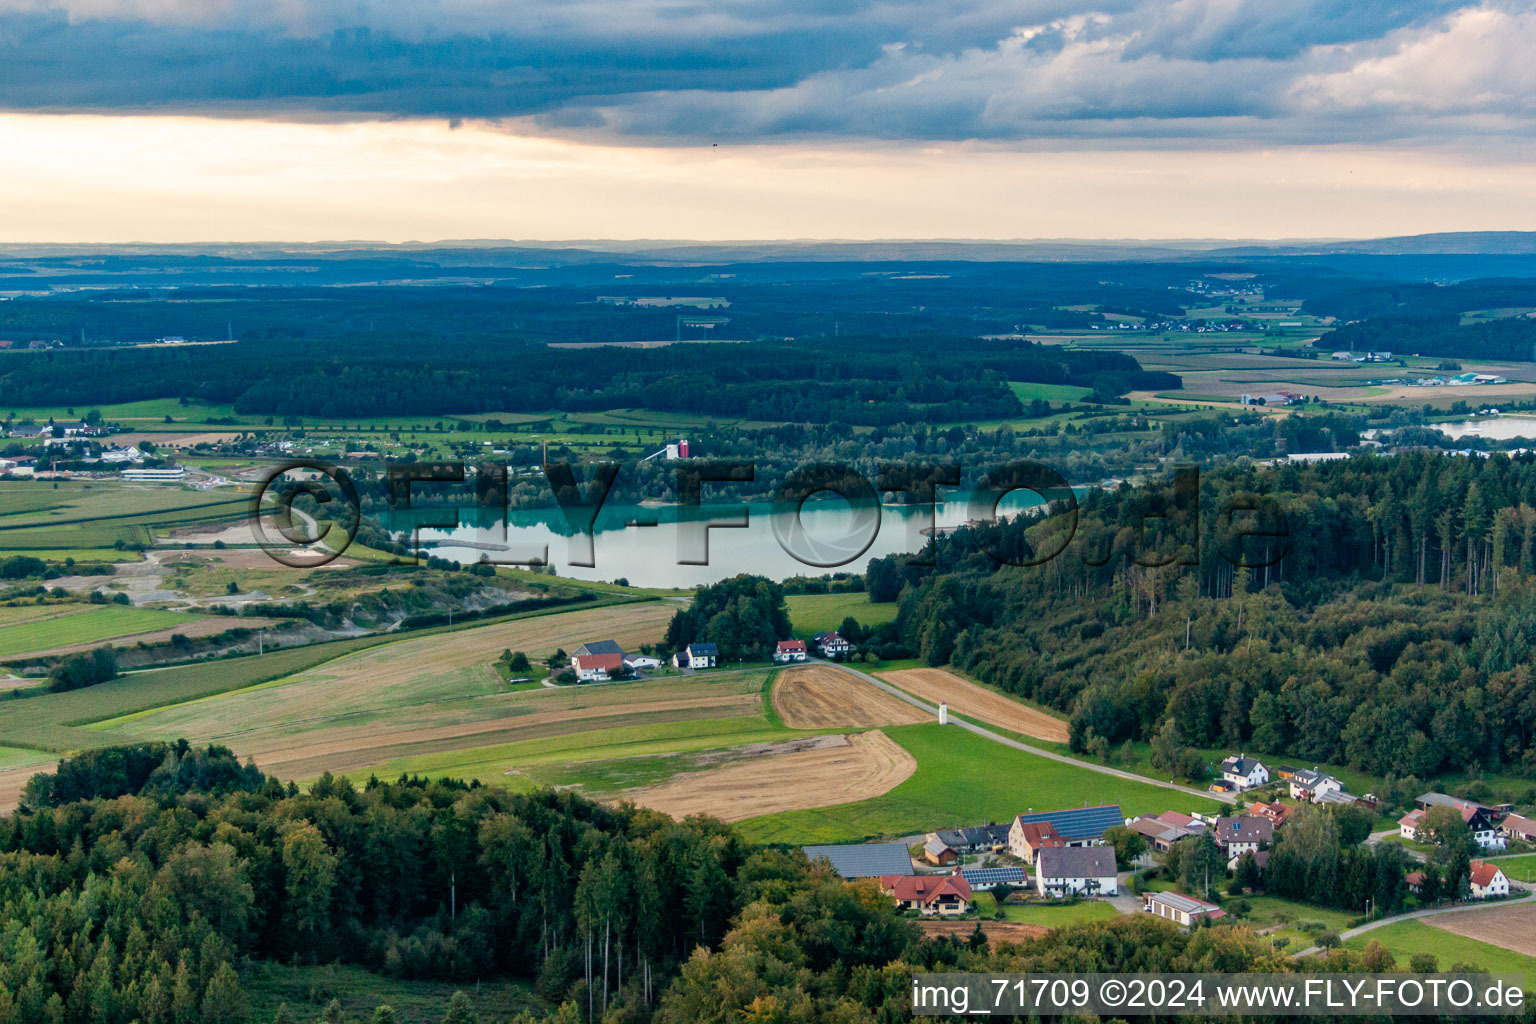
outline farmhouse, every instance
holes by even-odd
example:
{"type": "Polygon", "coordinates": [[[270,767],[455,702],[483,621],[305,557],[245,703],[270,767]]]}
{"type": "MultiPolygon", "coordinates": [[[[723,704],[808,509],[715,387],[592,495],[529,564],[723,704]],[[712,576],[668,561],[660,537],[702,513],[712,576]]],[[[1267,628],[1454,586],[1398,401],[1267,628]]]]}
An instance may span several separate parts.
{"type": "Polygon", "coordinates": [[[893,899],[898,910],[914,910],[925,916],[937,915],[952,916],[963,914],[969,909],[972,896],[971,886],[960,874],[940,876],[888,875],[880,877],[882,891],[893,899]]]}
{"type": "Polygon", "coordinates": [[[1430,792],[1421,795],[1417,800],[1418,807],[1426,812],[1432,807],[1441,806],[1450,807],[1457,811],[1471,832],[1475,842],[1483,849],[1504,849],[1507,842],[1494,823],[1499,815],[1495,809],[1476,802],[1439,793],[1430,792]]]}
{"type": "Polygon", "coordinates": [[[818,634],[813,638],[814,644],[823,657],[834,658],[845,656],[852,651],[853,645],[836,631],[831,631],[818,634]]]}
{"type": "Polygon", "coordinates": [[[1030,864],[1034,864],[1041,850],[1047,848],[1064,847],[1066,843],[1049,821],[1023,823],[1016,821],[1010,832],[1009,850],[1012,854],[1030,864]]]}
{"type": "Polygon", "coordinates": [[[1506,836],[1529,842],[1536,842],[1536,822],[1523,816],[1511,814],[1505,818],[1501,824],[1501,829],[1506,836]]]}
{"type": "Polygon", "coordinates": [[[852,845],[809,845],[802,848],[807,857],[813,862],[822,859],[828,860],[837,874],[847,879],[911,874],[913,867],[907,847],[900,843],[852,845]]]}
{"type": "Polygon", "coordinates": [[[1230,863],[1234,863],[1245,853],[1258,853],[1261,846],[1267,846],[1273,839],[1273,823],[1267,818],[1249,815],[1219,817],[1216,822],[1214,838],[1218,846],[1227,857],[1230,863]]]}
{"type": "Polygon", "coordinates": [[[1222,779],[1239,791],[1266,785],[1270,779],[1270,774],[1266,767],[1256,759],[1248,758],[1244,753],[1228,757],[1222,762],[1221,769],[1222,779]]]}
{"type": "Polygon", "coordinates": [[[623,667],[625,654],[621,647],[611,639],[583,644],[576,649],[570,660],[578,682],[590,682],[607,681],[623,667]]]}
{"type": "Polygon", "coordinates": [[[1098,806],[1041,812],[1029,812],[1016,816],[1009,832],[1010,850],[1014,847],[1014,833],[1020,826],[1038,822],[1049,822],[1067,846],[1082,846],[1095,845],[1101,842],[1103,833],[1107,828],[1124,825],[1125,821],[1118,804],[1098,806]]]}
{"type": "Polygon", "coordinates": [[[1199,919],[1215,920],[1225,916],[1225,912],[1216,905],[1176,892],[1159,892],[1143,894],[1144,911],[1156,915],[1186,928],[1192,927],[1199,919]]]}
{"type": "Polygon", "coordinates": [[[1470,889],[1473,898],[1482,899],[1509,895],[1509,883],[1507,878],[1499,867],[1484,861],[1474,860],[1470,862],[1470,889]]]}
{"type": "Polygon", "coordinates": [[[1425,879],[1425,873],[1421,869],[1407,873],[1405,876],[1405,882],[1410,892],[1417,894],[1421,892],[1425,879]]]}
{"type": "Polygon", "coordinates": [[[1408,840],[1417,841],[1419,837],[1419,831],[1426,813],[1422,808],[1417,808],[1397,820],[1401,837],[1408,840]]]}
{"type": "Polygon", "coordinates": [[[1313,769],[1302,769],[1294,771],[1289,780],[1290,795],[1294,799],[1317,802],[1321,800],[1325,794],[1342,792],[1343,786],[1336,778],[1313,769]]]}
{"type": "Polygon", "coordinates": [[[989,823],[981,826],[939,830],[931,835],[940,839],[952,848],[961,853],[987,852],[998,852],[1008,848],[1010,826],[998,824],[989,823]]]}
{"type": "Polygon", "coordinates": [[[777,663],[802,662],[806,660],[807,652],[805,641],[797,639],[778,641],[773,657],[773,660],[777,663]]]}
{"type": "Polygon", "coordinates": [[[1117,891],[1117,876],[1114,850],[1104,846],[1088,847],[1047,847],[1040,851],[1035,873],[1037,891],[1042,895],[1061,896],[1074,893],[1085,895],[1115,895],[1117,891]]]}

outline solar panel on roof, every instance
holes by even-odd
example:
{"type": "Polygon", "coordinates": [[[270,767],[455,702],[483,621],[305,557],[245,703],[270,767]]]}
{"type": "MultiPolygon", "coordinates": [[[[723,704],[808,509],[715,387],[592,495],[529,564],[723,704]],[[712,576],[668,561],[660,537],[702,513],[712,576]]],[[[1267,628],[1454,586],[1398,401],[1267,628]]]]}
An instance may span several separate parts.
{"type": "Polygon", "coordinates": [[[1078,808],[1022,814],[1018,817],[1024,824],[1049,821],[1059,834],[1070,841],[1100,838],[1107,828],[1123,825],[1124,820],[1118,803],[1096,807],[1078,808]]]}
{"type": "Polygon", "coordinates": [[[910,854],[904,845],[897,843],[881,844],[843,845],[816,845],[803,847],[804,852],[812,861],[822,858],[828,859],[837,873],[845,878],[874,877],[891,874],[908,875],[913,871],[910,854]]]}
{"type": "Polygon", "coordinates": [[[1004,883],[1023,885],[1027,877],[1024,867],[1004,867],[1002,868],[961,868],[961,875],[970,884],[988,886],[1004,883]]]}

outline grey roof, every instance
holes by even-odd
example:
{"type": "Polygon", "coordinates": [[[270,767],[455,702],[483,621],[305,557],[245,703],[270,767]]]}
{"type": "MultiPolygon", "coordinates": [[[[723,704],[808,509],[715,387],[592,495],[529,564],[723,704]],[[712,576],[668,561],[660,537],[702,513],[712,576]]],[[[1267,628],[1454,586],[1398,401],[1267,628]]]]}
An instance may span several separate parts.
{"type": "Polygon", "coordinates": [[[1216,824],[1216,840],[1220,845],[1235,842],[1270,842],[1273,837],[1273,822],[1265,817],[1244,815],[1218,817],[1216,824]]]}
{"type": "Polygon", "coordinates": [[[574,654],[578,656],[593,655],[591,656],[616,654],[622,656],[626,652],[613,640],[602,640],[583,644],[576,649],[574,654]]]}
{"type": "Polygon", "coordinates": [[[959,872],[965,880],[974,887],[979,886],[993,886],[999,884],[1006,884],[1020,886],[1027,884],[1027,874],[1025,869],[1021,867],[970,868],[962,867],[959,872]]]}
{"type": "Polygon", "coordinates": [[[1354,796],[1341,790],[1326,790],[1317,797],[1318,802],[1323,803],[1354,804],[1356,799],[1354,796]]]}
{"type": "Polygon", "coordinates": [[[1107,828],[1124,825],[1124,818],[1118,804],[1021,814],[1017,818],[1025,824],[1048,821],[1052,824],[1058,834],[1068,841],[1077,841],[1100,838],[1107,828]]]}
{"type": "Polygon", "coordinates": [[[1216,910],[1218,906],[1175,892],[1160,892],[1149,894],[1149,899],[1155,902],[1159,902],[1181,912],[1189,914],[1205,912],[1216,910]]]}
{"type": "Polygon", "coordinates": [[[892,874],[908,875],[912,873],[913,867],[907,847],[899,843],[854,845],[809,845],[802,848],[812,861],[822,858],[830,860],[835,871],[845,878],[875,877],[892,874]]]}
{"type": "Polygon", "coordinates": [[[942,855],[945,851],[953,852],[951,846],[943,840],[938,838],[934,838],[927,841],[924,845],[924,850],[935,855],[942,855]]]}
{"type": "Polygon", "coordinates": [[[1222,762],[1222,772],[1231,772],[1240,776],[1246,777],[1256,768],[1263,767],[1257,759],[1239,755],[1229,757],[1222,762]]]}
{"type": "Polygon", "coordinates": [[[1098,878],[1115,876],[1117,872],[1114,849],[1104,846],[1087,847],[1045,847],[1036,854],[1036,874],[1043,879],[1062,878],[1098,878]]]}
{"type": "Polygon", "coordinates": [[[694,643],[688,645],[687,650],[690,656],[718,656],[718,651],[717,646],[713,643],[694,643]]]}
{"type": "Polygon", "coordinates": [[[1431,792],[1420,795],[1416,802],[1422,805],[1439,805],[1448,806],[1458,809],[1469,807],[1485,811],[1490,810],[1486,806],[1474,801],[1435,792],[1431,792]]]}

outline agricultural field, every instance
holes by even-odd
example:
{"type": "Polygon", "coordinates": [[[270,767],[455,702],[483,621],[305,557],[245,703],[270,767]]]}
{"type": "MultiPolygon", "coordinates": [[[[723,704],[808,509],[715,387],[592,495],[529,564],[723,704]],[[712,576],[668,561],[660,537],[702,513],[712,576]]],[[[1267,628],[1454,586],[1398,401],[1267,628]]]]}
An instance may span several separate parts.
{"type": "Polygon", "coordinates": [[[781,671],[772,688],[772,706],[787,727],[794,729],[858,728],[928,722],[932,716],[838,669],[818,664],[787,668],[781,671]]]}
{"type": "Polygon", "coordinates": [[[1536,959],[1536,904],[1523,902],[1513,905],[1480,908],[1474,911],[1465,911],[1432,916],[1423,919],[1429,926],[1463,937],[1491,944],[1536,959]]]}
{"type": "Polygon", "coordinates": [[[837,630],[849,615],[867,628],[893,621],[898,610],[896,602],[872,604],[865,593],[847,594],[794,594],[785,596],[792,626],[797,636],[807,639],[822,632],[837,630]]]}
{"type": "Polygon", "coordinates": [[[922,668],[900,670],[881,673],[881,678],[901,689],[931,703],[947,702],[952,712],[1026,736],[1064,745],[1069,739],[1068,725],[1065,721],[942,669],[922,668]]]}
{"type": "Polygon", "coordinates": [[[1393,954],[1399,966],[1406,966],[1414,954],[1427,953],[1436,956],[1440,970],[1447,971],[1457,964],[1472,965],[1489,972],[1525,974],[1527,993],[1536,992],[1536,956],[1527,955],[1431,926],[1428,919],[1409,920],[1375,929],[1346,940],[1343,944],[1349,949],[1363,950],[1373,942],[1377,942],[1393,954]]]}
{"type": "MultiPolygon", "coordinates": [[[[492,665],[504,650],[523,651],[536,660],[594,639],[612,639],[631,650],[659,638],[674,609],[663,602],[640,602],[619,606],[539,615],[384,644],[249,688],[97,722],[93,728],[103,733],[118,732],[137,738],[186,738],[224,743],[282,777],[305,777],[311,764],[327,761],[335,771],[362,767],[399,754],[398,747],[419,744],[461,747],[470,736],[478,746],[518,727],[576,717],[577,708],[614,705],[608,714],[624,714],[621,703],[607,697],[619,687],[590,687],[508,693],[492,665]]],[[[658,702],[653,711],[678,711],[707,704],[720,695],[692,695],[676,684],[651,684],[659,696],[666,685],[668,702],[658,702]]],[[[757,703],[760,681],[745,699],[757,703]]]]}
{"type": "MultiPolygon", "coordinates": [[[[38,616],[7,621],[10,616],[0,617],[0,659],[96,644],[163,630],[197,626],[208,622],[208,618],[168,611],[119,605],[66,604],[18,608],[0,609],[5,612],[35,611],[44,613],[38,616]]],[[[226,629],[242,623],[227,620],[214,624],[226,629]]]]}
{"type": "Polygon", "coordinates": [[[913,755],[919,766],[910,778],[879,798],[820,809],[773,814],[745,821],[738,827],[749,839],[766,842],[829,843],[857,841],[873,837],[907,835],[962,823],[1005,821],[1028,807],[1040,809],[1118,802],[1128,817],[1174,808],[1183,811],[1213,811],[1222,806],[1214,801],[1162,789],[1150,784],[1126,780],[1008,748],[964,730],[932,724],[887,727],[886,734],[913,755]]]}
{"type": "Polygon", "coordinates": [[[701,772],[684,774],[658,786],[624,793],[626,798],[679,819],[698,814],[709,814],[733,822],[772,813],[818,807],[881,796],[911,776],[917,766],[911,754],[876,730],[848,736],[834,735],[810,741],[789,741],[760,759],[745,760],[701,772]]]}

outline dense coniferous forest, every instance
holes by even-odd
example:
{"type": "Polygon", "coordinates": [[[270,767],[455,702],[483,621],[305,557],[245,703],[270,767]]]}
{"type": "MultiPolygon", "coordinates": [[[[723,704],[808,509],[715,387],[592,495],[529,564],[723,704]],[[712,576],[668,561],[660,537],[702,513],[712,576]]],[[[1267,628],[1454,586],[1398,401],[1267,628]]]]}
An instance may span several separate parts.
{"type": "MultiPolygon", "coordinates": [[[[726,826],[696,818],[679,824],[652,812],[601,807],[570,794],[517,794],[447,781],[352,784],[325,776],[306,794],[236,762],[226,749],[177,743],[101,750],[71,760],[30,784],[19,812],[0,820],[0,1018],[4,1024],[255,1024],[240,972],[259,962],[358,962],[382,976],[457,982],[520,977],[549,1010],[520,1013],[514,1024],[604,1022],[886,1024],[910,1019],[912,974],[935,971],[1288,971],[1305,968],[1250,932],[1204,928],[1189,934],[1142,915],[1058,930],[1023,945],[992,947],[979,931],[967,939],[925,939],[915,922],[900,917],[872,882],[846,883],[795,850],[748,847],[726,826]]],[[[1360,857],[1339,851],[1339,829],[1330,815],[1307,816],[1274,856],[1289,878],[1362,871],[1360,857]]],[[[1367,891],[1401,892],[1401,852],[1373,858],[1367,891]]],[[[1330,970],[1387,969],[1392,955],[1377,949],[1331,954],[1330,970]]],[[[444,1020],[471,1020],[457,1003],[445,1008],[444,1020]]]]}
{"type": "Polygon", "coordinates": [[[1382,776],[1426,778],[1447,773],[1506,771],[1536,779],[1536,684],[1530,666],[1536,634],[1536,458],[1456,458],[1421,452],[1265,470],[1236,466],[1201,477],[1198,507],[1172,487],[1096,492],[1083,500],[1075,534],[1063,550],[1068,515],[960,531],[939,543],[936,570],[889,558],[870,567],[870,592],[876,599],[899,596],[901,641],[932,664],[952,664],[1006,690],[1072,714],[1073,746],[1086,751],[1132,739],[1148,741],[1169,768],[1181,749],[1220,747],[1351,766],[1382,776]],[[1033,567],[1003,566],[988,549],[1022,562],[1062,553],[1033,567]]]}

